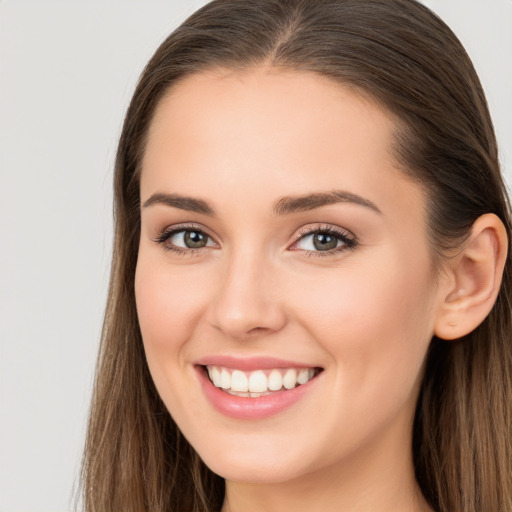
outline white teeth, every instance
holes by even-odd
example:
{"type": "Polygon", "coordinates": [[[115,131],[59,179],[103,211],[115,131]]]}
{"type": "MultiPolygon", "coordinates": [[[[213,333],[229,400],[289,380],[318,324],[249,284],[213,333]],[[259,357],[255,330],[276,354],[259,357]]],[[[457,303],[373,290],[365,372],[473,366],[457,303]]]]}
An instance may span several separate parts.
{"type": "Polygon", "coordinates": [[[268,390],[267,383],[267,379],[263,371],[255,371],[250,374],[248,386],[250,392],[254,392],[259,393],[264,392],[268,390]]]}
{"type": "Polygon", "coordinates": [[[309,369],[302,369],[299,373],[297,377],[297,382],[300,384],[304,384],[310,380],[309,373],[309,369]]]}
{"type": "Polygon", "coordinates": [[[221,387],[221,375],[217,367],[209,367],[208,370],[209,376],[212,381],[216,387],[221,387]]]}
{"type": "Polygon", "coordinates": [[[220,387],[223,389],[230,389],[231,385],[231,376],[228,371],[224,368],[221,371],[221,378],[220,387]]]}
{"type": "Polygon", "coordinates": [[[231,390],[239,392],[246,392],[249,390],[248,383],[248,379],[244,372],[238,370],[234,370],[231,376],[231,390]]]}
{"type": "Polygon", "coordinates": [[[275,369],[270,372],[270,373],[268,377],[268,389],[271,391],[277,391],[281,389],[282,387],[282,376],[280,372],[276,369],[275,369]]]}
{"type": "Polygon", "coordinates": [[[261,393],[255,392],[239,392],[231,390],[226,390],[227,393],[235,396],[248,397],[257,397],[264,396],[270,394],[270,392],[265,392],[261,393]]]}
{"type": "Polygon", "coordinates": [[[295,387],[297,380],[297,372],[293,369],[288,369],[283,378],[283,386],[287,389],[292,389],[295,387]]]}
{"type": "Polygon", "coordinates": [[[296,369],[292,368],[284,369],[260,370],[249,372],[228,369],[224,367],[210,366],[207,366],[208,375],[214,386],[235,395],[249,397],[257,397],[261,396],[285,389],[289,390],[306,383],[316,375],[317,371],[313,368],[304,368],[296,369]]]}

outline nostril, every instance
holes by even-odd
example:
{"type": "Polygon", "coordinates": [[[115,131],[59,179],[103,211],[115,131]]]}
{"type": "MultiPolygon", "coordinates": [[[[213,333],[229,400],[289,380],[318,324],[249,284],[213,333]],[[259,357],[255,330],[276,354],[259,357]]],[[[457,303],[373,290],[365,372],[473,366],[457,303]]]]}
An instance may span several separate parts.
{"type": "Polygon", "coordinates": [[[268,331],[268,328],[262,327],[254,327],[248,331],[248,334],[256,334],[268,331]]]}

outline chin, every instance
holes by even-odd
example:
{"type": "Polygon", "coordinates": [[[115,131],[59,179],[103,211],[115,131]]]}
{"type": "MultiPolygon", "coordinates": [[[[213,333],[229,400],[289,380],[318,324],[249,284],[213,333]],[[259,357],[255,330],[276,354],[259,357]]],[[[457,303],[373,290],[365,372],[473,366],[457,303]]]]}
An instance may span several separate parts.
{"type": "Polygon", "coordinates": [[[243,453],[237,450],[232,449],[228,449],[221,453],[210,453],[204,454],[199,451],[199,455],[205,464],[215,473],[227,480],[240,482],[264,484],[281,483],[292,480],[307,472],[307,469],[301,465],[301,461],[304,462],[304,457],[291,457],[284,459],[282,451],[278,456],[274,453],[265,455],[264,450],[260,449],[252,451],[247,450],[243,453]]]}
{"type": "Polygon", "coordinates": [[[225,480],[256,484],[274,484],[283,483],[295,479],[301,475],[300,471],[294,470],[282,466],[274,461],[266,464],[261,464],[257,466],[250,466],[239,462],[235,463],[225,463],[217,461],[212,465],[208,466],[212,471],[225,479],[225,480]]]}

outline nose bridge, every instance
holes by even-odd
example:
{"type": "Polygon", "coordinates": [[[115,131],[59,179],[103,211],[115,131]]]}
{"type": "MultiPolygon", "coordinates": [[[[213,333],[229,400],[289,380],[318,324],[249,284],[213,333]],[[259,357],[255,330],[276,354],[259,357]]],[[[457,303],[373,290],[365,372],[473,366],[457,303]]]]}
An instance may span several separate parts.
{"type": "Polygon", "coordinates": [[[226,257],[221,274],[215,300],[211,303],[212,315],[212,322],[215,327],[231,337],[241,338],[258,333],[268,333],[280,330],[286,321],[283,306],[275,291],[277,276],[277,270],[268,257],[264,256],[263,252],[248,248],[232,249],[230,257],[226,257]]]}

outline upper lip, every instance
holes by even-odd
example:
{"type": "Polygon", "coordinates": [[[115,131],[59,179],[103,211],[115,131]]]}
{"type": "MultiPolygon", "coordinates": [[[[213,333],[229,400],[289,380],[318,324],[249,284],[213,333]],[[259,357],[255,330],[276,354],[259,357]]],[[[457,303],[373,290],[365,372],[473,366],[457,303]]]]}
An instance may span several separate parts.
{"type": "Polygon", "coordinates": [[[240,357],[221,355],[213,355],[202,357],[194,363],[200,366],[218,366],[246,371],[250,371],[280,368],[317,368],[317,365],[304,363],[290,360],[286,360],[278,358],[261,356],[257,357],[240,357]]]}

